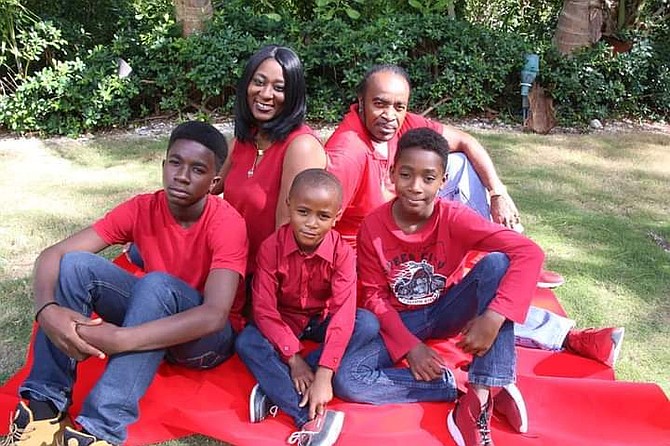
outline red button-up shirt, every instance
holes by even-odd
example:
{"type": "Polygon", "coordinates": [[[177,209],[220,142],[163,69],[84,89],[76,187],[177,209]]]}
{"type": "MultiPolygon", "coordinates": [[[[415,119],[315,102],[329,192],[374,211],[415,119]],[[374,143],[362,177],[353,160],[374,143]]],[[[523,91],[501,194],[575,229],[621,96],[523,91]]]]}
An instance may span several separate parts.
{"type": "Polygon", "coordinates": [[[354,251],[336,231],[330,231],[312,254],[306,254],[300,251],[289,225],[283,225],[260,245],[252,288],[252,300],[254,320],[261,333],[272,343],[285,361],[304,348],[298,338],[314,315],[320,315],[322,319],[331,317],[326,333],[323,350],[319,364],[336,372],[353,330],[356,307],[356,271],[354,251]]]}

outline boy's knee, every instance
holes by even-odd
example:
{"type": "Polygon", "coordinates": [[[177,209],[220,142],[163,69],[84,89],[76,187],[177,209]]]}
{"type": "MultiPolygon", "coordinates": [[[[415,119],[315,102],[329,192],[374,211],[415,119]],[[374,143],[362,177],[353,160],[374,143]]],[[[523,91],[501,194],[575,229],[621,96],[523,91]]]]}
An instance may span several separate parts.
{"type": "Polygon", "coordinates": [[[259,331],[252,325],[247,325],[237,336],[235,342],[235,350],[241,358],[246,358],[253,354],[256,349],[254,345],[257,337],[255,332],[259,331]]]}
{"type": "Polygon", "coordinates": [[[356,313],[355,326],[356,331],[368,334],[375,335],[379,332],[380,328],[379,322],[376,316],[371,312],[367,310],[363,309],[357,309],[356,313]]]}
{"type": "Polygon", "coordinates": [[[502,275],[506,272],[509,266],[509,259],[507,255],[503,253],[499,252],[491,252],[484,257],[480,262],[484,263],[481,265],[489,269],[493,272],[497,272],[502,275]]]}
{"type": "Polygon", "coordinates": [[[74,251],[63,254],[60,263],[60,274],[66,274],[70,272],[77,271],[83,268],[87,269],[91,266],[93,257],[99,257],[95,254],[84,251],[74,251]]]}

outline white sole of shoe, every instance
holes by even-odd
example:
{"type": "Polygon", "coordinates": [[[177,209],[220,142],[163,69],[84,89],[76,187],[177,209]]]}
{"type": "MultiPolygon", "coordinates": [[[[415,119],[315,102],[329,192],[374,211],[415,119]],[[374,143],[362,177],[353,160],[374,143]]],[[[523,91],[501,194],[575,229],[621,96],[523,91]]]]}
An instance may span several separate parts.
{"type": "Polygon", "coordinates": [[[453,439],[458,446],[466,446],[465,441],[462,435],[455,422],[454,418],[454,414],[455,408],[449,414],[447,418],[447,424],[448,430],[453,439]]]}
{"type": "Polygon", "coordinates": [[[625,328],[621,327],[622,328],[615,329],[612,334],[612,340],[615,345],[614,351],[612,357],[612,368],[615,364],[621,351],[623,340],[625,332],[625,328]]]}
{"type": "Polygon", "coordinates": [[[520,392],[517,386],[513,383],[503,387],[506,392],[511,396],[515,403],[518,409],[521,420],[521,424],[517,430],[521,433],[527,433],[528,429],[528,416],[527,411],[523,397],[520,392]]]}
{"type": "Polygon", "coordinates": [[[544,282],[539,281],[537,282],[537,286],[538,288],[542,288],[549,289],[556,288],[564,284],[564,281],[558,282],[544,282]]]}
{"type": "Polygon", "coordinates": [[[257,393],[261,390],[259,384],[256,384],[252,389],[249,399],[249,415],[251,423],[257,423],[263,420],[256,415],[254,402],[256,398],[257,393]]]}
{"type": "Polygon", "coordinates": [[[343,426],[345,414],[342,412],[337,411],[333,411],[334,415],[333,414],[332,426],[329,430],[327,435],[320,444],[322,446],[330,446],[334,445],[338,438],[341,433],[343,426]]]}

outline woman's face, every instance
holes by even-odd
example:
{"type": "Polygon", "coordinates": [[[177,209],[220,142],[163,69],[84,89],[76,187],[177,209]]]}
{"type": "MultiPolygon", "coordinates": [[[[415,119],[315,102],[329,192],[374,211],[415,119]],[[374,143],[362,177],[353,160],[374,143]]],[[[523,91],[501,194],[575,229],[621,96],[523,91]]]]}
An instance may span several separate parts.
{"type": "Polygon", "coordinates": [[[262,62],[254,73],[247,88],[247,96],[248,106],[252,115],[256,121],[263,122],[270,121],[281,113],[284,103],[284,90],[285,86],[282,68],[274,58],[269,58],[262,62]]]}

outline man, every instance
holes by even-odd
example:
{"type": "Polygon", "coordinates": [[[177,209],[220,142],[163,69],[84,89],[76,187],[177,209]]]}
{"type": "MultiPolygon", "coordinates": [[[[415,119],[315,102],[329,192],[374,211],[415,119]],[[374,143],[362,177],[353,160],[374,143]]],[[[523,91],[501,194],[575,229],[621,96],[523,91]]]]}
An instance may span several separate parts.
{"type": "MultiPolygon", "coordinates": [[[[344,196],[343,205],[344,213],[336,229],[353,245],[361,222],[371,211],[395,196],[393,185],[389,181],[389,161],[394,157],[398,139],[407,131],[414,128],[429,127],[439,133],[449,141],[450,157],[446,183],[440,194],[441,197],[461,201],[485,217],[505,226],[517,229],[521,228],[518,210],[499,177],[489,155],[477,140],[468,134],[457,129],[409,112],[410,84],[407,73],[401,67],[394,65],[375,65],[368,71],[359,85],[357,93],[357,104],[352,105],[342,122],[325,144],[328,160],[328,170],[335,174],[342,183],[344,196]]],[[[560,275],[543,270],[537,285],[548,287],[558,286],[564,282],[560,275]]]]}

